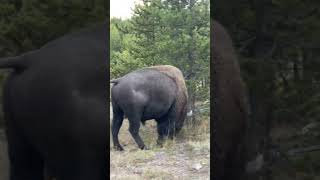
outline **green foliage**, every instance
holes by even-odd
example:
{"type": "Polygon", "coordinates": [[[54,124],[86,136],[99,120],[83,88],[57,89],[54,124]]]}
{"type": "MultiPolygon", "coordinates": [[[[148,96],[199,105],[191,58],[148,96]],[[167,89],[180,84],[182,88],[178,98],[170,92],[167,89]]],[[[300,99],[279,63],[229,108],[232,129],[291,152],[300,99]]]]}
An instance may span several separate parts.
{"type": "Polygon", "coordinates": [[[179,68],[187,78],[187,84],[190,98],[192,103],[209,99],[209,73],[210,54],[209,47],[209,31],[209,0],[187,1],[153,0],[149,1],[143,1],[144,3],[135,7],[133,16],[129,20],[111,19],[111,78],[115,78],[142,67],[165,64],[173,65],[179,68]]]}
{"type": "MultiPolygon", "coordinates": [[[[280,0],[262,1],[258,0],[248,1],[226,0],[215,0],[213,7],[215,18],[225,25],[231,35],[239,55],[243,76],[246,82],[252,102],[252,109],[254,113],[250,131],[254,131],[250,137],[257,140],[249,143],[251,147],[248,149],[254,149],[258,147],[256,151],[263,149],[269,148],[269,145],[278,141],[272,137],[277,135],[268,132],[271,129],[276,129],[282,126],[289,129],[294,127],[297,128],[296,133],[291,132],[281,137],[290,136],[294,138],[296,144],[303,146],[318,144],[320,136],[316,135],[313,137],[300,134],[301,129],[307,125],[320,122],[320,110],[319,106],[320,102],[320,53],[319,49],[320,35],[320,14],[318,9],[320,1],[314,0],[280,0]]],[[[314,164],[306,166],[306,161],[310,162],[310,158],[297,163],[297,170],[302,171],[306,174],[314,176],[315,173],[319,178],[319,171],[314,170],[314,164]]],[[[292,146],[287,140],[283,140],[278,146],[292,146]]],[[[290,179],[303,179],[300,175],[290,179]]],[[[317,134],[319,128],[315,128],[314,133],[309,134],[317,134]]],[[[269,158],[265,160],[272,162],[269,158]]],[[[282,172],[286,169],[280,169],[282,172]]]]}
{"type": "Polygon", "coordinates": [[[241,2],[233,0],[223,1],[217,0],[213,9],[217,17],[227,28],[231,34],[240,55],[240,61],[242,65],[242,71],[250,90],[257,90],[261,97],[269,94],[269,100],[274,106],[275,111],[274,116],[276,121],[284,120],[294,122],[298,121],[305,122],[316,120],[320,122],[319,109],[320,75],[319,71],[320,63],[320,53],[319,49],[320,35],[319,30],[320,24],[319,20],[320,16],[315,7],[319,6],[319,1],[313,0],[309,0],[308,3],[300,0],[271,0],[267,7],[263,5],[264,1],[253,1],[253,4],[248,1],[241,2]],[[256,55],[256,47],[261,45],[256,38],[262,35],[266,38],[261,44],[267,47],[260,57],[256,55]],[[259,30],[263,33],[258,34],[259,30]]]}
{"type": "Polygon", "coordinates": [[[136,37],[132,34],[124,32],[124,28],[130,26],[129,22],[128,20],[124,21],[120,19],[112,19],[110,25],[110,64],[111,79],[117,77],[121,76],[131,71],[144,66],[143,62],[140,61],[134,58],[130,52],[131,49],[133,48],[136,37]]]}
{"type": "Polygon", "coordinates": [[[91,1],[80,0],[76,1],[46,0],[19,1],[22,6],[19,6],[11,1],[7,0],[2,2],[0,5],[0,38],[3,42],[0,46],[0,52],[1,56],[6,56],[19,54],[23,52],[38,48],[47,42],[61,36],[66,33],[84,26],[90,23],[100,22],[106,19],[106,13],[103,5],[103,0],[91,1]]]}

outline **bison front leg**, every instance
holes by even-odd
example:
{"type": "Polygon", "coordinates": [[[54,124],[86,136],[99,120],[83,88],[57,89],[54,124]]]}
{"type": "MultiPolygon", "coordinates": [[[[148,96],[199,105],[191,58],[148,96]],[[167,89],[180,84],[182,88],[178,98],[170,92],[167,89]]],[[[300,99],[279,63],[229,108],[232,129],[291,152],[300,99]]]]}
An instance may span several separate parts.
{"type": "Polygon", "coordinates": [[[118,112],[114,111],[113,114],[112,128],[112,132],[114,148],[117,150],[118,150],[122,151],[123,149],[123,148],[120,144],[118,138],[118,134],[123,122],[123,112],[118,112]]]}
{"type": "Polygon", "coordinates": [[[137,144],[140,149],[147,149],[139,134],[140,124],[141,119],[140,118],[139,116],[132,116],[130,117],[129,118],[129,131],[137,144]]]}
{"type": "Polygon", "coordinates": [[[159,121],[158,120],[157,126],[158,136],[157,145],[162,146],[165,139],[167,137],[171,139],[173,139],[174,133],[174,122],[169,119],[165,118],[167,119],[163,119],[159,121]]]}
{"type": "Polygon", "coordinates": [[[167,115],[161,118],[162,119],[157,119],[157,126],[158,136],[157,145],[162,146],[162,145],[164,141],[165,137],[170,137],[168,138],[173,139],[174,133],[175,135],[176,117],[176,112],[174,106],[170,108],[170,110],[167,115]]]}
{"type": "Polygon", "coordinates": [[[160,119],[162,120],[158,120],[157,123],[158,138],[157,143],[158,146],[162,146],[165,138],[168,134],[169,133],[168,128],[169,123],[168,123],[167,119],[160,119]]]}

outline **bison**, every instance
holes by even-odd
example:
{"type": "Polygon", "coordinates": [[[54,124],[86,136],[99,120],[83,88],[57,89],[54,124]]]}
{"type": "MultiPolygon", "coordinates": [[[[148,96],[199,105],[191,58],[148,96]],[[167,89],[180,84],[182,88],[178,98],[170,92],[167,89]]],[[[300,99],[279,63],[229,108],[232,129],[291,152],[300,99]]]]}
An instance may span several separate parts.
{"type": "Polygon", "coordinates": [[[245,143],[246,121],[248,113],[248,106],[246,98],[245,86],[241,77],[240,70],[235,51],[230,37],[222,25],[215,21],[211,21],[211,60],[213,63],[213,118],[214,121],[213,126],[213,139],[214,171],[213,176],[215,180],[234,180],[243,178],[245,170],[245,143]]]}
{"type": "Polygon", "coordinates": [[[187,111],[187,101],[188,97],[187,90],[183,76],[180,70],[174,66],[166,65],[159,66],[153,66],[134,71],[120,78],[110,81],[114,84],[111,90],[111,94],[113,110],[112,133],[114,146],[116,150],[123,150],[123,149],[118,140],[118,134],[125,115],[128,117],[129,123],[129,131],[140,149],[147,149],[139,134],[140,122],[144,123],[146,120],[155,119],[157,123],[158,139],[158,144],[161,145],[165,137],[167,136],[171,138],[182,128],[187,111]]]}
{"type": "Polygon", "coordinates": [[[49,43],[37,50],[15,57],[0,59],[0,68],[12,69],[4,85],[3,103],[10,163],[10,180],[43,180],[45,166],[48,173],[58,180],[104,180],[108,178],[107,129],[108,125],[107,104],[107,83],[108,74],[106,70],[108,43],[107,32],[109,24],[105,23],[64,36],[49,43]]]}

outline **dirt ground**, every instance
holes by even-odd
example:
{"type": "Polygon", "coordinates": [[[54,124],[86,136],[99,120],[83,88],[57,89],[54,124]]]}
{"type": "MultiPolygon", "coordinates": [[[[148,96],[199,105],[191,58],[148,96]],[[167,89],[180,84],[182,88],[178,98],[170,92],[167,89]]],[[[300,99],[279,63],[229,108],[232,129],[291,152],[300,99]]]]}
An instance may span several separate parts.
{"type": "MultiPolygon", "coordinates": [[[[156,123],[152,120],[146,122],[146,126],[141,126],[140,134],[146,145],[151,150],[139,150],[136,144],[128,131],[128,120],[125,119],[120,131],[119,140],[125,151],[121,152],[116,151],[112,148],[111,149],[110,158],[111,160],[110,164],[111,180],[137,180],[158,179],[173,180],[177,179],[182,180],[203,180],[210,179],[210,137],[209,132],[199,134],[198,138],[194,137],[190,138],[185,136],[187,134],[186,129],[182,134],[182,135],[174,140],[168,140],[162,148],[156,146],[157,133],[156,132],[156,123]]],[[[112,141],[110,138],[110,147],[113,147],[112,141]]]]}

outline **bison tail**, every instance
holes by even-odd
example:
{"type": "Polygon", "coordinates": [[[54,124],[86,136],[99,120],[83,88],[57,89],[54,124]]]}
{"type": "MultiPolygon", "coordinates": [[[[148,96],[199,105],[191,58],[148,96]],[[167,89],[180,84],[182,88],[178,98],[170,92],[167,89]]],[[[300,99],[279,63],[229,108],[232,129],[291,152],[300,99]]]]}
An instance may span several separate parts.
{"type": "Polygon", "coordinates": [[[7,58],[1,58],[0,61],[0,68],[10,68],[17,69],[22,68],[24,67],[20,60],[20,57],[11,57],[7,58]]]}
{"type": "Polygon", "coordinates": [[[29,52],[22,55],[13,57],[0,58],[0,69],[6,69],[6,68],[18,70],[24,70],[27,66],[28,62],[27,62],[29,58],[28,59],[29,54],[33,54],[35,52],[29,52]]]}

